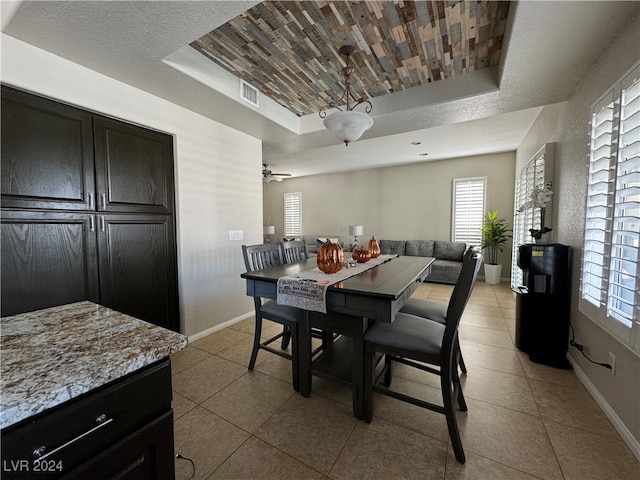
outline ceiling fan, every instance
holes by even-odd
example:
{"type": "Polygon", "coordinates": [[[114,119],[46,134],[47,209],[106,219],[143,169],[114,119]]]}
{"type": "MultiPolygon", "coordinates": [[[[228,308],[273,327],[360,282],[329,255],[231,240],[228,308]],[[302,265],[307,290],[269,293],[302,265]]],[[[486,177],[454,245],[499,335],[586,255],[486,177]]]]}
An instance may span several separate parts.
{"type": "Polygon", "coordinates": [[[263,164],[263,182],[266,183],[273,181],[281,182],[284,178],[281,177],[288,177],[292,175],[288,173],[275,173],[268,169],[268,164],[263,164]]]}

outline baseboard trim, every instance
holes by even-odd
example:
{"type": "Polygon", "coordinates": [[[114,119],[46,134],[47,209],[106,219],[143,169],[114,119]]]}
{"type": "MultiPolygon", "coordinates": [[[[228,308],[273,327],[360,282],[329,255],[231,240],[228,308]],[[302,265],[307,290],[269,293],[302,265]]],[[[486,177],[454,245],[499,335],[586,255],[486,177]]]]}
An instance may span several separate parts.
{"type": "Polygon", "coordinates": [[[211,334],[224,329],[230,326],[253,316],[255,314],[254,310],[249,312],[233,318],[221,324],[216,325],[207,329],[187,337],[189,342],[190,343],[197,340],[207,336],[211,334]]]}
{"type": "Polygon", "coordinates": [[[631,433],[617,415],[613,409],[604,398],[570,354],[569,353],[568,358],[573,367],[574,371],[579,379],[583,384],[603,411],[632,453],[640,462],[640,443],[631,433]]]}

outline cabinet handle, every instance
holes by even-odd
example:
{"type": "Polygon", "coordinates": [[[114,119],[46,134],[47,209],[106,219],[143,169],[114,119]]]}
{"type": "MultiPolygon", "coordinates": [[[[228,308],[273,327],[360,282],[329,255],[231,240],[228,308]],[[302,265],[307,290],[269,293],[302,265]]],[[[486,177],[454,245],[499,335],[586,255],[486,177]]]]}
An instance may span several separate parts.
{"type": "Polygon", "coordinates": [[[90,191],[88,194],[88,197],[89,209],[93,209],[93,195],[90,191]]]}
{"type": "Polygon", "coordinates": [[[107,194],[103,193],[100,195],[101,201],[101,207],[102,209],[106,209],[106,195],[107,194]]]}
{"type": "Polygon", "coordinates": [[[100,216],[100,227],[102,232],[106,231],[105,230],[105,220],[103,216],[100,216]]]}
{"type": "Polygon", "coordinates": [[[89,217],[90,222],[89,225],[89,230],[93,232],[95,227],[94,224],[94,217],[93,215],[89,217]]]}
{"type": "Polygon", "coordinates": [[[47,446],[41,446],[34,450],[32,454],[34,459],[34,464],[41,461],[67,447],[90,434],[104,427],[112,422],[113,418],[107,419],[106,414],[102,414],[97,417],[95,421],[97,425],[87,431],[68,441],[60,446],[49,452],[47,452],[47,446]]]}

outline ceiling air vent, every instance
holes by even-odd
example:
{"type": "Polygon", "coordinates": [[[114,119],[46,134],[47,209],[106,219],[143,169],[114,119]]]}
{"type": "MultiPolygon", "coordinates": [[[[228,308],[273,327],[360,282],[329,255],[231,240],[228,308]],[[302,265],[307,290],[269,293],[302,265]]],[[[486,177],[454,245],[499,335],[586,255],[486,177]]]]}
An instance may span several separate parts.
{"type": "Polygon", "coordinates": [[[258,98],[259,90],[250,84],[241,79],[240,82],[240,95],[241,99],[255,107],[259,109],[258,98]]]}

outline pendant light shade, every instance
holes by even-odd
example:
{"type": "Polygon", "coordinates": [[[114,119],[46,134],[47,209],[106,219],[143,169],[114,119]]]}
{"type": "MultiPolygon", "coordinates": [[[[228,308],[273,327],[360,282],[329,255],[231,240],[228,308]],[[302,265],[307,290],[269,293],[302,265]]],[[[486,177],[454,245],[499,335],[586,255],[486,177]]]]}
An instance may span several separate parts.
{"type": "Polygon", "coordinates": [[[350,77],[354,70],[350,65],[349,61],[349,57],[356,49],[351,45],[345,45],[339,49],[339,53],[346,56],[346,65],[341,71],[344,78],[345,84],[344,92],[337,102],[331,102],[320,109],[319,113],[320,117],[324,119],[323,124],[329,130],[340,140],[344,142],[347,147],[351,142],[360,138],[364,132],[373,126],[373,120],[368,114],[372,108],[371,102],[367,100],[365,96],[357,98],[352,94],[350,83],[350,77]],[[363,103],[365,104],[365,113],[352,111],[354,108],[363,103]],[[331,114],[327,115],[326,110],[336,108],[338,111],[331,114]]]}
{"type": "Polygon", "coordinates": [[[326,117],[323,122],[324,126],[333,133],[336,137],[347,144],[360,138],[364,132],[370,128],[373,124],[373,119],[365,113],[353,111],[339,111],[331,114],[326,117]]]}

